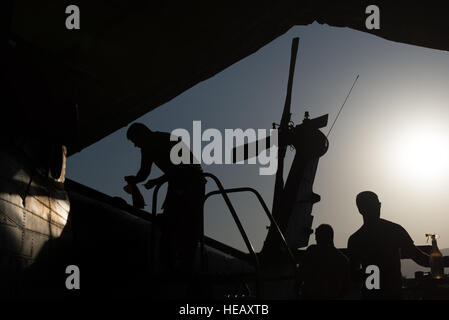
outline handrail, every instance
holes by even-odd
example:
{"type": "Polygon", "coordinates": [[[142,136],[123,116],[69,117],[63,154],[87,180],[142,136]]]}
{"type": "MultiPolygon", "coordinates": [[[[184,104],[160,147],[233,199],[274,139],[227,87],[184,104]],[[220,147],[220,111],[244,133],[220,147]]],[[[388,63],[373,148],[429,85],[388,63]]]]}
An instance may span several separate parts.
{"type": "MultiPolygon", "coordinates": [[[[260,264],[259,259],[246,233],[230,200],[221,183],[218,178],[214,175],[210,173],[203,173],[203,176],[211,178],[216,184],[225,201],[238,228],[247,248],[254,260],[254,264],[256,269],[256,296],[260,296],[261,289],[260,282],[260,264]]],[[[164,182],[163,182],[156,185],[153,192],[152,211],[152,215],[154,219],[157,214],[157,196],[160,188],[164,182]]],[[[154,268],[154,232],[155,228],[153,222],[152,227],[150,258],[152,268],[154,268]]],[[[204,243],[204,227],[203,229],[202,246],[204,243]]],[[[204,198],[203,205],[207,198],[204,198]]],[[[203,225],[204,223],[204,214],[203,216],[203,225]]]]}
{"type": "Polygon", "coordinates": [[[154,266],[155,254],[154,256],[155,248],[155,227],[157,211],[157,197],[159,190],[161,187],[166,181],[165,181],[158,183],[154,188],[153,192],[152,211],[151,216],[152,214],[153,220],[151,224],[150,247],[150,257],[151,273],[153,274],[154,270],[154,266]]]}
{"type": "MultiPolygon", "coordinates": [[[[264,200],[258,191],[252,188],[248,187],[242,187],[238,188],[234,188],[228,189],[223,190],[227,193],[250,192],[256,196],[265,212],[272,225],[274,225],[282,243],[293,265],[295,271],[297,268],[297,264],[296,260],[281,231],[277,223],[273,217],[266,204],[264,200]]],[[[205,201],[211,196],[222,193],[218,190],[207,193],[205,197],[205,201]]]]}
{"type": "MultiPolygon", "coordinates": [[[[259,297],[261,289],[260,282],[260,264],[259,259],[248,237],[228,196],[226,192],[218,178],[214,175],[210,173],[203,173],[203,176],[211,178],[216,184],[219,190],[219,192],[223,197],[231,213],[243,239],[247,248],[254,260],[254,265],[255,263],[257,281],[256,282],[256,296],[259,297]]],[[[205,196],[204,203],[207,199],[205,196]]],[[[204,238],[204,231],[203,236],[204,238]]],[[[204,216],[203,219],[204,222],[204,216]]]]}
{"type": "MultiPolygon", "coordinates": [[[[272,225],[274,225],[283,245],[292,264],[293,268],[293,275],[291,276],[297,284],[299,289],[300,284],[298,281],[298,273],[299,271],[297,262],[290,248],[287,243],[283,234],[274,218],[268,208],[263,198],[258,191],[252,188],[248,187],[241,187],[239,188],[234,188],[223,190],[227,193],[248,192],[252,192],[257,197],[263,208],[272,225]]],[[[208,193],[205,197],[205,201],[212,195],[220,194],[221,193],[218,189],[217,191],[213,191],[208,193]]],[[[266,280],[264,277],[264,281],[266,280]]]]}
{"type": "Polygon", "coordinates": [[[157,214],[157,197],[160,187],[166,182],[159,182],[155,187],[153,191],[152,211],[152,215],[154,219],[155,218],[157,214]]]}

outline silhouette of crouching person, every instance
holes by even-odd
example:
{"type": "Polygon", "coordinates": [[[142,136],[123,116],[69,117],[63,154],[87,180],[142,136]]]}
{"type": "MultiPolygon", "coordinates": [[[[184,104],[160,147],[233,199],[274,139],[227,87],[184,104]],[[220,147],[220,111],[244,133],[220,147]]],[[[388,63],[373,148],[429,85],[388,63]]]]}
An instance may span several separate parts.
{"type": "Polygon", "coordinates": [[[190,273],[193,269],[196,250],[203,233],[203,206],[206,180],[203,175],[201,166],[196,164],[173,164],[170,158],[171,148],[179,142],[170,140],[170,133],[152,131],[142,123],[133,123],[127,131],[127,138],[137,147],[141,149],[141,166],[136,176],[128,176],[124,179],[129,183],[141,183],[150,175],[153,162],[164,173],[161,177],[148,180],[144,185],[147,190],[168,181],[167,194],[163,206],[164,219],[161,246],[161,258],[168,271],[173,270],[190,273]]]}

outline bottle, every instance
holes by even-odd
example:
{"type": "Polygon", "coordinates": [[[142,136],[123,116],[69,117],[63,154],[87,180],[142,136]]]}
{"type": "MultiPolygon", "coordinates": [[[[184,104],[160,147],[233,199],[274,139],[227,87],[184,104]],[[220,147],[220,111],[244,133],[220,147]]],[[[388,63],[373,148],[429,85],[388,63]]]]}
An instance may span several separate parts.
{"type": "Polygon", "coordinates": [[[431,251],[429,255],[431,271],[432,277],[435,279],[442,279],[444,275],[444,270],[442,258],[442,254],[438,248],[436,239],[438,235],[434,234],[426,234],[426,237],[431,239],[432,243],[432,247],[431,251]]]}

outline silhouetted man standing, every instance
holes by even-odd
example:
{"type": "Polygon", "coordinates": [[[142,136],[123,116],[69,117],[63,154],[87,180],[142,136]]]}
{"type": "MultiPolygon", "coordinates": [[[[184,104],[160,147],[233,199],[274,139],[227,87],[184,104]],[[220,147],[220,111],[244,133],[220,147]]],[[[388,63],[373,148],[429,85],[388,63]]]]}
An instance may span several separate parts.
{"type": "Polygon", "coordinates": [[[315,235],[317,244],[309,246],[306,251],[299,274],[300,282],[303,282],[302,290],[304,298],[309,299],[333,299],[342,298],[347,292],[350,286],[349,267],[349,260],[334,246],[333,237],[334,233],[332,227],[326,224],[321,224],[315,231],[315,235]]]}
{"type": "Polygon", "coordinates": [[[402,283],[400,258],[402,253],[405,254],[421,266],[429,267],[429,256],[420,250],[414,245],[413,241],[407,232],[402,226],[380,218],[380,212],[381,204],[376,194],[370,191],[365,191],[357,194],[356,203],[359,211],[363,218],[364,223],[360,229],[351,236],[348,241],[348,254],[350,259],[351,269],[351,273],[354,280],[362,285],[362,296],[366,299],[401,299],[401,291],[402,283]],[[380,289],[367,289],[365,283],[365,278],[370,275],[365,274],[366,267],[370,265],[375,265],[379,268],[380,284],[380,289]]]}
{"type": "Polygon", "coordinates": [[[173,147],[179,141],[171,141],[169,133],[152,131],[142,123],[133,123],[127,131],[127,137],[137,147],[141,149],[141,166],[136,176],[128,176],[124,179],[129,183],[141,183],[149,176],[153,162],[164,173],[160,178],[148,180],[144,185],[148,190],[163,182],[168,181],[167,195],[163,205],[165,218],[165,222],[162,242],[164,259],[168,267],[172,268],[188,270],[192,265],[198,243],[201,238],[202,233],[203,205],[205,189],[205,180],[202,174],[201,165],[193,164],[193,155],[190,156],[191,164],[173,164],[170,158],[170,154],[173,147]]]}

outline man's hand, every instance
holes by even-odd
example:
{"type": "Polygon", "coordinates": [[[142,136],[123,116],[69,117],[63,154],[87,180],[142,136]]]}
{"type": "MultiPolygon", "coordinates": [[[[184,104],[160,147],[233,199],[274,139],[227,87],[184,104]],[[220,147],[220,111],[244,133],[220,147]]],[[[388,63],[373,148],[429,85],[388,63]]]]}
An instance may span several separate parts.
{"type": "Polygon", "coordinates": [[[125,175],[124,180],[129,183],[134,184],[136,183],[136,177],[134,176],[126,176],[125,175]]]}
{"type": "Polygon", "coordinates": [[[145,188],[147,189],[151,189],[157,185],[159,181],[156,179],[151,179],[147,181],[144,185],[145,188]]]}

